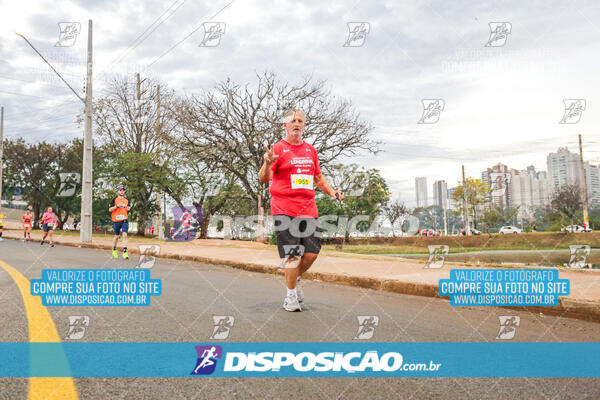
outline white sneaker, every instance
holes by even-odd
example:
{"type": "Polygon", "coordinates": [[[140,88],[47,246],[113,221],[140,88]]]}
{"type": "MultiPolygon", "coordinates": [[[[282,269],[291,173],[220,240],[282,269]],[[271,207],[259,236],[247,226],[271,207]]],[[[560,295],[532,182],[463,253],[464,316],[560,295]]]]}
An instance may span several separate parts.
{"type": "Polygon", "coordinates": [[[299,303],[302,303],[304,300],[303,291],[298,281],[296,285],[297,299],[299,303]]]}
{"type": "Polygon", "coordinates": [[[283,308],[287,311],[292,312],[298,311],[302,311],[299,303],[298,298],[292,295],[288,295],[285,299],[283,304],[283,308]]]}

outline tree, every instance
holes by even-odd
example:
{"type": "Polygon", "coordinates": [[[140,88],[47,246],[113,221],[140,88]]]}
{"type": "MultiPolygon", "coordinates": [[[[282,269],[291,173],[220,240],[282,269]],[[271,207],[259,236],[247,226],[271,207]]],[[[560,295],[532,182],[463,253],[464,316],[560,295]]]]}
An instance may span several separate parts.
{"type": "Polygon", "coordinates": [[[172,197],[180,198],[185,190],[174,163],[180,150],[173,137],[177,127],[171,113],[174,97],[173,92],[162,89],[160,98],[161,108],[160,118],[158,118],[158,82],[146,78],[140,85],[140,100],[138,100],[137,85],[122,77],[118,77],[111,82],[107,94],[95,102],[95,132],[103,149],[104,156],[107,160],[103,167],[102,179],[113,188],[122,183],[128,187],[128,196],[134,205],[130,216],[138,220],[138,234],[143,234],[144,228],[158,210],[156,192],[166,192],[172,197]],[[160,159],[159,154],[170,155],[160,159]]]}
{"type": "Polygon", "coordinates": [[[61,173],[76,173],[81,171],[81,163],[82,141],[78,139],[65,144],[41,142],[30,144],[21,138],[14,140],[5,140],[4,145],[5,173],[6,185],[12,188],[22,188],[23,199],[32,206],[35,223],[39,220],[44,209],[51,205],[62,223],[66,222],[69,217],[79,209],[80,201],[80,182],[75,185],[72,192],[65,196],[61,184],[61,173]]]}
{"type": "Polygon", "coordinates": [[[238,84],[229,79],[219,82],[212,90],[193,95],[179,102],[175,108],[178,123],[183,127],[179,143],[187,157],[199,160],[221,174],[234,176],[237,182],[248,194],[255,204],[261,196],[264,204],[268,204],[268,186],[259,183],[258,174],[263,162],[264,145],[278,142],[283,136],[282,116],[286,109],[299,108],[304,111],[307,125],[303,134],[304,139],[315,147],[319,155],[321,166],[326,167],[342,156],[351,156],[360,150],[376,153],[378,143],[368,138],[373,126],[369,122],[362,121],[349,100],[334,98],[325,87],[325,82],[306,78],[297,85],[280,81],[273,73],[265,72],[257,76],[256,86],[238,84]]]}
{"type": "Polygon", "coordinates": [[[395,238],[395,230],[394,225],[398,219],[402,216],[406,215],[409,211],[405,204],[398,199],[389,202],[382,208],[383,212],[386,217],[390,222],[392,226],[392,234],[395,238]]]}
{"type": "Polygon", "coordinates": [[[572,226],[573,224],[574,216],[582,207],[582,203],[580,195],[580,189],[578,185],[564,185],[557,190],[554,194],[551,201],[551,206],[554,211],[569,221],[572,226]]]}
{"type": "Polygon", "coordinates": [[[412,215],[418,218],[419,222],[419,225],[421,228],[438,230],[444,228],[443,212],[443,208],[436,205],[431,206],[418,208],[414,209],[412,215]]]}
{"type": "Polygon", "coordinates": [[[341,205],[335,200],[327,196],[317,196],[317,204],[320,215],[329,215],[346,216],[349,220],[356,216],[363,215],[368,217],[367,221],[361,222],[357,225],[357,229],[362,230],[366,230],[378,215],[382,214],[382,208],[389,202],[390,192],[386,182],[377,169],[366,169],[354,164],[345,165],[337,164],[329,167],[327,177],[333,187],[339,188],[344,194],[344,199],[341,205]]]}
{"type": "MultiPolygon", "coordinates": [[[[490,190],[487,184],[481,181],[481,179],[467,178],[465,182],[465,187],[464,192],[466,196],[466,202],[469,210],[473,217],[473,223],[475,228],[477,228],[477,206],[485,203],[487,194],[490,190]]],[[[461,183],[452,194],[453,200],[459,202],[463,203],[463,186],[461,183]]]]}
{"type": "Polygon", "coordinates": [[[491,205],[485,209],[482,217],[480,221],[484,225],[486,233],[490,233],[492,229],[497,228],[501,225],[503,225],[511,221],[518,212],[519,208],[502,207],[494,205],[491,205]]]}

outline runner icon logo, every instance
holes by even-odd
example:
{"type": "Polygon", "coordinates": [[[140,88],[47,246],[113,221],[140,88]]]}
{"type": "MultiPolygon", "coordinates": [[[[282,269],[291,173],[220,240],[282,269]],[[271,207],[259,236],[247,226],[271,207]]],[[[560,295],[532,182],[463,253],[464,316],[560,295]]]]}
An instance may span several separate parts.
{"type": "Polygon", "coordinates": [[[207,22],[202,24],[204,31],[204,37],[202,41],[199,45],[199,47],[217,47],[220,43],[221,37],[225,34],[226,24],[223,22],[207,22]]]}
{"type": "Polygon", "coordinates": [[[372,338],[376,327],[378,326],[379,320],[379,316],[357,316],[358,322],[358,329],[356,334],[354,338],[356,340],[368,340],[372,338]]]}
{"type": "Polygon", "coordinates": [[[564,111],[563,117],[559,122],[559,124],[576,124],[580,122],[581,116],[583,112],[586,108],[586,100],[582,99],[564,99],[563,101],[565,110],[564,111]]]}
{"type": "Polygon", "coordinates": [[[227,339],[229,335],[230,331],[234,324],[235,320],[234,316],[217,316],[213,316],[214,327],[212,335],[211,334],[210,339],[221,340],[227,339]]]}
{"type": "Polygon", "coordinates": [[[77,186],[81,183],[81,173],[59,173],[60,185],[57,195],[57,197],[70,197],[74,195],[76,191],[77,186]]]}
{"type": "Polygon", "coordinates": [[[150,244],[151,245],[145,244],[139,245],[140,257],[136,268],[141,268],[148,269],[153,267],[155,263],[157,257],[160,253],[160,245],[150,244]]]}
{"type": "Polygon", "coordinates": [[[342,47],[359,47],[363,46],[366,40],[367,35],[370,31],[370,24],[367,22],[347,22],[348,32],[348,36],[346,41],[342,47]]]}
{"type": "Polygon", "coordinates": [[[353,197],[361,196],[364,192],[365,188],[369,182],[369,176],[365,173],[358,172],[354,172],[349,174],[347,181],[350,185],[350,186],[346,192],[346,196],[353,197]]]}
{"type": "Polygon", "coordinates": [[[442,112],[445,107],[445,100],[441,99],[422,99],[423,112],[421,118],[418,122],[418,124],[434,124],[438,122],[442,112]]]}
{"type": "MultiPolygon", "coordinates": [[[[289,258],[294,258],[294,257],[298,258],[303,256],[305,248],[303,245],[297,244],[299,245],[283,245],[284,253],[284,257],[281,263],[280,268],[288,268],[287,261],[288,263],[289,258]]],[[[289,266],[294,269],[297,265],[296,264],[289,266]]]]}
{"type": "Polygon", "coordinates": [[[424,267],[424,268],[429,269],[437,269],[442,268],[445,260],[445,256],[449,253],[449,245],[429,245],[428,247],[429,255],[428,259],[424,267]]]}
{"type": "Polygon", "coordinates": [[[588,267],[588,264],[586,262],[587,257],[590,253],[590,245],[569,245],[570,251],[570,259],[568,265],[571,268],[579,268],[579,269],[588,267]]]}
{"type": "Polygon", "coordinates": [[[69,329],[64,339],[73,340],[78,340],[83,338],[85,334],[86,328],[89,327],[89,323],[90,319],[89,316],[69,316],[69,329]]]}
{"type": "Polygon", "coordinates": [[[72,47],[75,43],[78,35],[81,31],[81,24],[78,22],[62,22],[58,23],[59,27],[59,38],[54,47],[72,47]]]}
{"type": "Polygon", "coordinates": [[[198,357],[196,365],[191,375],[208,375],[213,374],[215,370],[217,365],[217,360],[221,358],[222,354],[222,346],[213,346],[201,345],[195,347],[198,357]]]}
{"type": "Polygon", "coordinates": [[[489,39],[485,45],[485,47],[501,47],[505,45],[507,40],[508,35],[511,33],[512,28],[512,24],[509,22],[489,22],[490,31],[490,35],[489,39]]]}
{"type": "Polygon", "coordinates": [[[516,327],[520,326],[520,316],[499,316],[500,324],[500,328],[496,339],[505,340],[509,340],[514,338],[516,331],[516,327]]]}

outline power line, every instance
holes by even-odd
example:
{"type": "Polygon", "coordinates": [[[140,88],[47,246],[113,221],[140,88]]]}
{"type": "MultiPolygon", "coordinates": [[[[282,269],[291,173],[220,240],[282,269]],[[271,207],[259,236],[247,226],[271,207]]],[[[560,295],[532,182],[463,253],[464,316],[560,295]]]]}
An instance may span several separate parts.
{"type": "Polygon", "coordinates": [[[177,0],[166,10],[153,22],[149,26],[118,56],[105,68],[98,74],[98,78],[99,77],[109,70],[113,68],[113,66],[119,62],[124,58],[132,51],[136,48],[143,42],[161,25],[169,18],[184,4],[186,0],[177,0]],[[144,36],[149,29],[155,24],[166,14],[180,1],[182,2],[164,19],[158,24],[140,41],[136,44],[137,41],[144,36]],[[134,48],[132,46],[135,44],[134,48]]]}
{"type": "Polygon", "coordinates": [[[218,15],[224,10],[236,1],[232,0],[231,2],[226,5],[206,21],[205,21],[196,28],[189,34],[170,48],[153,61],[148,65],[146,66],[145,71],[153,65],[163,57],[169,53],[174,49],[180,44],[186,40],[199,30],[203,25],[206,22],[211,20],[218,15]]]}
{"type": "Polygon", "coordinates": [[[4,91],[0,90],[0,93],[10,94],[12,95],[16,95],[20,96],[37,98],[44,99],[52,99],[54,98],[44,97],[40,96],[30,95],[19,93],[4,91]]]}

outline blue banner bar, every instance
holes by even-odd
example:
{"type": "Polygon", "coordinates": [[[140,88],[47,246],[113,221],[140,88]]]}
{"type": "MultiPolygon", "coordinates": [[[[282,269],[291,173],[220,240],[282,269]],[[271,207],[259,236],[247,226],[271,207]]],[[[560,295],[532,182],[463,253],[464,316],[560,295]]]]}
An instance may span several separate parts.
{"type": "Polygon", "coordinates": [[[0,343],[2,358],[0,365],[0,377],[7,377],[244,377],[600,377],[600,343],[400,343],[396,342],[376,343],[329,343],[325,342],[253,343],[231,342],[205,343],[0,343]]]}

